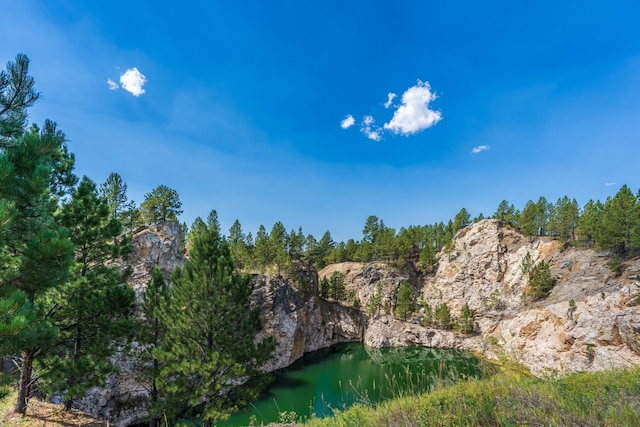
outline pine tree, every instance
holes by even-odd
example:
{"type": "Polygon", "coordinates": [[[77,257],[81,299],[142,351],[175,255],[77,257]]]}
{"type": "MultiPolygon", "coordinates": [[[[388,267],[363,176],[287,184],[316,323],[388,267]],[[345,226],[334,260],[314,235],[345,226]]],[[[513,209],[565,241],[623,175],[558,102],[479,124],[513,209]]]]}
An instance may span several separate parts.
{"type": "Polygon", "coordinates": [[[453,225],[454,235],[458,231],[468,226],[471,222],[470,215],[466,209],[462,208],[456,215],[454,218],[453,225]]]}
{"type": "Polygon", "coordinates": [[[104,183],[100,185],[99,190],[100,196],[105,199],[108,205],[111,218],[116,219],[121,219],[122,213],[135,208],[135,203],[129,200],[127,194],[127,185],[123,181],[121,177],[118,173],[112,172],[104,183]]]}
{"type": "Polygon", "coordinates": [[[533,201],[529,200],[522,211],[520,219],[520,230],[524,235],[529,236],[538,236],[538,231],[537,226],[538,206],[533,201]]]}
{"type": "Polygon", "coordinates": [[[452,322],[450,310],[446,303],[442,303],[436,307],[434,315],[434,322],[437,327],[444,329],[449,329],[452,322]]]}
{"type": "Polygon", "coordinates": [[[424,271],[428,272],[432,272],[437,268],[438,262],[435,251],[430,242],[425,245],[425,246],[420,253],[419,261],[419,265],[424,271]]]}
{"type": "Polygon", "coordinates": [[[628,186],[624,185],[613,198],[608,198],[604,205],[603,215],[602,216],[600,237],[598,245],[605,249],[613,249],[617,255],[626,256],[630,248],[631,238],[634,230],[640,223],[640,211],[637,198],[631,191],[628,186]]]}
{"type": "Polygon", "coordinates": [[[400,317],[404,322],[409,315],[413,313],[414,309],[414,291],[409,282],[403,281],[400,286],[397,293],[397,302],[395,312],[396,316],[400,317]]]}
{"type": "Polygon", "coordinates": [[[44,366],[43,375],[49,389],[59,393],[65,400],[65,409],[70,410],[74,399],[81,397],[91,387],[103,384],[108,374],[116,371],[116,367],[111,361],[111,357],[120,345],[124,344],[133,334],[132,310],[135,299],[134,291],[127,286],[126,281],[129,271],[123,271],[112,262],[131,251],[127,238],[118,237],[122,229],[119,220],[112,218],[106,201],[100,198],[95,184],[84,176],[68,203],[62,207],[59,220],[70,232],[71,239],[75,246],[75,262],[70,279],[62,286],[52,291],[48,296],[46,306],[51,320],[60,332],[54,351],[42,358],[41,362],[44,366]]]}
{"type": "Polygon", "coordinates": [[[529,282],[529,287],[526,293],[525,297],[532,300],[543,298],[549,295],[556,282],[556,278],[552,275],[549,264],[543,260],[534,266],[530,273],[529,282]]]}
{"type": "Polygon", "coordinates": [[[140,207],[143,220],[148,224],[159,223],[170,221],[176,221],[178,216],[183,212],[181,209],[182,204],[176,191],[164,185],[160,185],[145,195],[145,199],[140,207]]]}
{"type": "Polygon", "coordinates": [[[333,272],[329,279],[329,293],[335,301],[343,301],[346,296],[346,289],[344,281],[345,277],[344,274],[337,272],[333,272]]]}
{"type": "Polygon", "coordinates": [[[43,301],[48,291],[62,284],[67,279],[73,256],[73,245],[68,236],[68,231],[56,223],[53,215],[57,200],[76,179],[71,173],[73,158],[66,150],[64,134],[57,130],[54,122],[46,121],[42,131],[35,125],[0,152],[0,217],[1,222],[0,247],[0,257],[3,267],[0,271],[0,307],[6,308],[0,316],[0,330],[3,335],[0,346],[5,354],[20,354],[21,363],[15,412],[24,413],[26,409],[26,402],[30,395],[34,360],[55,341],[58,332],[49,319],[43,305],[43,301]]]}
{"type": "Polygon", "coordinates": [[[461,308],[460,315],[457,320],[456,325],[456,330],[463,334],[469,334],[473,333],[475,328],[474,324],[475,320],[475,315],[470,309],[467,303],[461,308]]]}
{"type": "Polygon", "coordinates": [[[579,212],[577,201],[574,199],[572,200],[565,196],[563,198],[559,198],[555,206],[550,209],[549,227],[548,225],[549,234],[557,236],[566,241],[570,239],[575,239],[575,230],[578,224],[579,212]]]}
{"type": "Polygon", "coordinates": [[[382,284],[378,282],[375,293],[369,298],[367,305],[367,311],[370,315],[379,314],[383,297],[383,293],[382,284]]]}
{"type": "Polygon", "coordinates": [[[584,207],[582,213],[578,219],[577,223],[576,232],[579,242],[589,245],[597,244],[600,236],[602,217],[604,209],[602,202],[590,200],[584,207]]]}
{"type": "Polygon", "coordinates": [[[142,312],[143,318],[137,335],[137,339],[143,347],[140,353],[140,363],[143,368],[139,370],[144,373],[143,383],[148,384],[150,418],[149,427],[157,427],[160,422],[162,411],[162,397],[158,388],[158,380],[160,373],[160,361],[153,355],[153,351],[166,337],[166,327],[159,321],[161,307],[166,307],[169,303],[169,289],[160,269],[156,266],[152,273],[152,277],[142,296],[142,312]]]}
{"type": "Polygon", "coordinates": [[[199,405],[205,426],[210,426],[256,397],[265,385],[265,377],[257,370],[270,356],[274,347],[272,339],[256,340],[256,334],[261,328],[259,308],[250,308],[249,301],[253,289],[250,276],[241,274],[235,271],[228,243],[220,234],[218,224],[209,220],[205,227],[194,236],[189,258],[183,268],[172,275],[172,286],[169,301],[159,312],[160,323],[166,328],[165,338],[153,352],[160,364],[159,390],[167,396],[165,410],[169,412],[199,405]]]}
{"type": "Polygon", "coordinates": [[[26,123],[27,117],[27,108],[33,105],[38,99],[40,95],[34,88],[34,78],[28,75],[29,61],[27,56],[23,54],[17,54],[15,61],[9,61],[6,66],[6,70],[0,71],[0,148],[5,148],[15,143],[18,136],[22,133],[26,123]]]}

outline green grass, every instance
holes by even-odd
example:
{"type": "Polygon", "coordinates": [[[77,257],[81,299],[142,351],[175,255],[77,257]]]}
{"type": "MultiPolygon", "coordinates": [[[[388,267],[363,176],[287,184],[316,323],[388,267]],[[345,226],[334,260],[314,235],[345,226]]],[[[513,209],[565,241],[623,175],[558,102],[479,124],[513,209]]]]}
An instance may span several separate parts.
{"type": "Polygon", "coordinates": [[[496,375],[488,379],[467,381],[444,387],[430,393],[414,396],[404,397],[383,403],[377,406],[357,405],[330,418],[308,420],[307,426],[455,426],[640,426],[640,367],[635,369],[573,374],[564,378],[547,380],[522,376],[496,375]]]}

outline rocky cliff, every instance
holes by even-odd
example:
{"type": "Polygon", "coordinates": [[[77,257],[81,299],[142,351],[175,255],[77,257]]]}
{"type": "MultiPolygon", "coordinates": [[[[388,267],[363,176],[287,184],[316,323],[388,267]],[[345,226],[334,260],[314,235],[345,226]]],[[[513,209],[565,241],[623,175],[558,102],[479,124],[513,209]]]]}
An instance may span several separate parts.
{"type": "Polygon", "coordinates": [[[528,238],[494,220],[485,220],[461,230],[455,237],[453,251],[439,254],[439,265],[434,275],[418,276],[412,268],[393,269],[384,264],[364,264],[347,263],[330,266],[320,272],[321,278],[336,271],[344,273],[349,288],[355,291],[365,306],[375,291],[378,282],[383,284],[388,315],[393,313],[397,288],[403,280],[413,285],[417,297],[434,307],[446,302],[455,316],[466,302],[475,313],[475,336],[468,337],[442,330],[422,327],[420,315],[416,315],[410,322],[401,322],[383,314],[370,319],[365,335],[365,343],[374,347],[415,345],[472,350],[494,359],[504,356],[522,363],[535,375],[562,374],[636,365],[640,363],[640,315],[638,311],[638,282],[635,278],[640,270],[640,259],[625,262],[620,274],[613,273],[607,265],[609,256],[587,249],[566,247],[553,238],[528,238]],[[558,281],[549,296],[534,302],[526,302],[523,295],[528,285],[528,277],[522,271],[522,261],[528,252],[535,263],[545,259],[558,281]]]}

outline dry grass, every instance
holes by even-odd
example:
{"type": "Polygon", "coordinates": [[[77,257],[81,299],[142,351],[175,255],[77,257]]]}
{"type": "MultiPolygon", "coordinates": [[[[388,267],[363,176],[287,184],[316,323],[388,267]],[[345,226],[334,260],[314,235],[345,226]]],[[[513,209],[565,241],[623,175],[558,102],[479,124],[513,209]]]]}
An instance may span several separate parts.
{"type": "Polygon", "coordinates": [[[0,402],[0,426],[5,427],[104,427],[109,425],[77,411],[67,412],[61,406],[30,399],[25,418],[13,412],[13,407],[16,397],[15,391],[0,402]]]}

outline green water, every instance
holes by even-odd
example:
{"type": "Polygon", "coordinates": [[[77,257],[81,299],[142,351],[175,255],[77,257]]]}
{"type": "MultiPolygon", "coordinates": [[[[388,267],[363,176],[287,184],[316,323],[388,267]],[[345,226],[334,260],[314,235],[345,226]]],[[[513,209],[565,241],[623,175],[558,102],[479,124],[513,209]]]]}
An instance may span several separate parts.
{"type": "Polygon", "coordinates": [[[228,426],[248,426],[253,415],[258,425],[281,421],[280,413],[294,411],[298,418],[331,416],[334,409],[342,410],[358,402],[373,404],[411,392],[429,391],[437,378],[453,381],[464,378],[481,376],[480,360],[467,353],[418,347],[409,348],[375,349],[368,348],[361,344],[347,344],[335,347],[323,354],[309,355],[274,380],[263,398],[219,425],[228,426]]]}

